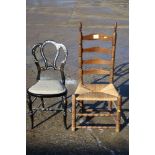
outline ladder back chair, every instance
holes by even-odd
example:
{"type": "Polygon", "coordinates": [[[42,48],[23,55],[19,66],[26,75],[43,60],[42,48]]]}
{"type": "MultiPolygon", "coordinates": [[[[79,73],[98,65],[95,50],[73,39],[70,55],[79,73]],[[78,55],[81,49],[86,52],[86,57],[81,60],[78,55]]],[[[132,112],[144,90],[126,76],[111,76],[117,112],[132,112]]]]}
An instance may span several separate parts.
{"type": "Polygon", "coordinates": [[[79,29],[80,33],[79,44],[79,74],[80,80],[79,78],[79,83],[75,92],[76,93],[72,95],[72,131],[75,131],[77,127],[78,128],[115,128],[115,131],[118,132],[120,131],[120,127],[121,107],[121,97],[117,91],[113,83],[114,75],[115,53],[116,48],[117,26],[117,22],[114,27],[114,31],[111,35],[99,34],[95,34],[83,35],[82,28],[82,23],[80,23],[80,27],[79,29]],[[78,116],[91,117],[114,117],[115,121],[115,125],[114,126],[102,125],[81,125],[83,124],[76,125],[76,117],[78,116]],[[103,113],[91,113],[89,112],[94,112],[94,110],[89,108],[89,109],[84,107],[84,101],[103,101],[108,102],[108,108],[109,110],[103,113]],[[84,83],[84,77],[85,75],[89,75],[91,74],[104,75],[108,75],[109,79],[108,85],[107,83],[99,84],[92,84],[84,83]],[[96,47],[91,47],[87,48],[83,47],[84,41],[89,41],[98,40],[104,41],[111,42],[111,48],[96,47]],[[96,52],[102,54],[111,55],[110,59],[103,59],[99,58],[95,59],[83,59],[83,54],[86,52],[90,54],[94,52],[96,52]],[[84,65],[91,65],[93,64],[98,65],[102,65],[102,69],[92,69],[94,68],[88,69],[84,69],[84,65]],[[81,112],[77,112],[76,104],[79,103],[81,108],[81,112]],[[109,65],[110,69],[103,69],[105,65],[109,65]],[[117,106],[116,107],[116,109],[114,113],[112,109],[113,105],[117,106]]]}
{"type": "Polygon", "coordinates": [[[63,111],[63,113],[64,127],[67,128],[66,124],[67,110],[67,90],[65,86],[65,81],[64,66],[65,66],[68,53],[66,48],[63,44],[57,43],[51,40],[47,40],[42,43],[39,43],[33,46],[32,50],[32,54],[37,68],[38,73],[37,74],[37,81],[34,85],[27,89],[28,103],[29,113],[31,121],[31,129],[35,128],[34,127],[34,110],[53,111],[63,111]],[[55,109],[45,108],[44,102],[44,98],[51,98],[54,97],[61,97],[61,102],[59,106],[55,109]],[[59,73],[60,75],[60,79],[55,79],[51,77],[53,75],[46,75],[46,77],[43,77],[43,72],[49,71],[53,70],[59,73]],[[36,98],[40,98],[41,102],[42,108],[38,109],[32,107],[33,103],[34,102],[36,98]],[[61,54],[62,52],[63,54],[63,60],[61,61],[59,67],[57,62],[61,54]],[[51,62],[52,59],[50,53],[49,55],[49,50],[50,48],[50,52],[54,53],[54,60],[51,62]],[[47,54],[45,54],[45,48],[47,52],[47,54]],[[50,58],[46,57],[50,55],[50,58]],[[32,100],[32,97],[34,97],[34,100],[32,100]],[[39,57],[38,57],[40,54],[40,60],[39,57]],[[54,47],[54,51],[53,49],[52,47],[54,47]],[[61,105],[61,110],[60,108],[61,105]]]}

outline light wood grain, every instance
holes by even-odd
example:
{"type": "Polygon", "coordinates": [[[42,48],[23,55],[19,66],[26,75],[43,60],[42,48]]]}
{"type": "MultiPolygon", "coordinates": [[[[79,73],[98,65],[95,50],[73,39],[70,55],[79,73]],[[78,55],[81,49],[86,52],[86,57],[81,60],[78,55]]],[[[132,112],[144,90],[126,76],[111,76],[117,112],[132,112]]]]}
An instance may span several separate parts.
{"type": "Polygon", "coordinates": [[[88,70],[83,70],[83,72],[81,73],[86,74],[92,74],[105,75],[110,74],[110,71],[109,70],[97,69],[86,69],[88,70]]]}
{"type": "Polygon", "coordinates": [[[82,64],[101,64],[108,65],[112,66],[113,62],[112,64],[112,60],[98,59],[90,59],[86,60],[82,60],[82,64]]]}
{"type": "Polygon", "coordinates": [[[92,47],[88,48],[85,48],[81,51],[86,52],[96,52],[106,54],[112,54],[112,50],[107,48],[99,47],[92,47]]]}
{"type": "Polygon", "coordinates": [[[104,34],[91,34],[83,36],[82,35],[82,40],[97,40],[108,41],[112,41],[112,36],[104,34]],[[97,38],[93,37],[96,35],[100,36],[97,38]]]}
{"type": "Polygon", "coordinates": [[[114,29],[112,35],[100,34],[93,34],[83,35],[82,30],[82,23],[80,23],[79,32],[79,73],[80,81],[74,95],[72,97],[72,131],[75,131],[76,128],[95,128],[102,129],[102,128],[106,129],[115,128],[115,131],[118,132],[120,131],[120,127],[121,121],[120,123],[121,111],[121,97],[117,91],[113,83],[114,78],[115,58],[116,47],[117,29],[117,23],[115,24],[114,29]],[[95,117],[112,117],[116,120],[115,124],[117,124],[114,126],[100,126],[96,125],[76,126],[76,116],[95,117]],[[86,84],[83,82],[83,78],[84,74],[89,76],[89,74],[110,75],[109,78],[109,84],[86,84]],[[100,101],[106,101],[108,102],[109,110],[108,112],[101,113],[102,110],[95,110],[96,114],[92,109],[85,109],[84,106],[84,101],[95,101],[93,102],[100,101]],[[96,47],[83,48],[84,40],[98,40],[107,41],[111,42],[111,47],[109,48],[100,47],[94,46],[96,47]],[[93,51],[94,52],[111,55],[111,59],[92,59],[84,60],[83,57],[83,53],[86,52],[93,55],[93,51]],[[103,69],[103,67],[100,69],[93,69],[95,68],[88,69],[83,70],[83,65],[92,65],[90,64],[104,65],[108,65],[110,68],[110,70],[103,69]],[[81,112],[76,114],[76,102],[80,103],[82,111],[81,112]],[[117,103],[116,109],[116,112],[112,112],[112,103],[115,102],[117,103]]]}

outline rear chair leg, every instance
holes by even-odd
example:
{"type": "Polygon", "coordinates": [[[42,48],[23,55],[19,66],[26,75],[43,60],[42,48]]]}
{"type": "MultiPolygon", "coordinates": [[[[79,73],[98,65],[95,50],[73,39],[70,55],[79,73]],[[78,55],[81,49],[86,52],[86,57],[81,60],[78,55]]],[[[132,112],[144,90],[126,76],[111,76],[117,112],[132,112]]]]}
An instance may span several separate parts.
{"type": "Polygon", "coordinates": [[[28,106],[30,114],[31,125],[31,129],[33,129],[33,124],[34,120],[33,116],[32,103],[31,96],[32,95],[28,94],[28,100],[29,98],[28,105],[28,106]]]}
{"type": "Polygon", "coordinates": [[[121,113],[121,96],[119,96],[118,99],[117,109],[116,122],[116,132],[120,132],[120,127],[121,113]]]}
{"type": "Polygon", "coordinates": [[[75,131],[76,127],[76,102],[75,95],[72,95],[72,131],[75,131]]]}
{"type": "Polygon", "coordinates": [[[63,114],[64,128],[67,129],[67,96],[65,96],[64,98],[63,96],[63,100],[64,104],[63,102],[64,107],[63,105],[64,110],[63,114]]]}

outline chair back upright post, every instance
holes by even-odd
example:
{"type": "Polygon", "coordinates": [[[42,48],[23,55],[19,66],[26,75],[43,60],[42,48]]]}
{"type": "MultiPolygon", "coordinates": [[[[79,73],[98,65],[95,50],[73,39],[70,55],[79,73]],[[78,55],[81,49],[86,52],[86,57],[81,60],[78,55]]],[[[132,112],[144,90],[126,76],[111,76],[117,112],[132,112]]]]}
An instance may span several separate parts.
{"type": "Polygon", "coordinates": [[[83,84],[83,76],[82,63],[82,55],[83,51],[81,50],[83,50],[82,46],[83,48],[82,41],[82,35],[83,37],[82,30],[82,24],[80,21],[79,32],[79,79],[81,84],[83,84]]]}
{"type": "Polygon", "coordinates": [[[83,75],[86,74],[100,74],[109,75],[109,83],[113,83],[114,77],[115,59],[116,44],[117,32],[117,23],[115,23],[114,28],[113,34],[111,35],[99,34],[95,34],[83,35],[82,28],[82,24],[80,21],[79,32],[79,73],[80,83],[83,84],[83,75]],[[112,46],[111,46],[112,48],[111,49],[99,47],[83,48],[83,40],[87,40],[87,41],[91,40],[95,40],[110,41],[112,46]],[[110,60],[104,59],[95,59],[83,60],[83,52],[96,52],[105,54],[109,54],[111,55],[111,59],[110,60]],[[83,65],[85,64],[103,64],[110,65],[110,70],[102,69],[95,69],[83,70],[83,65]]]}
{"type": "Polygon", "coordinates": [[[39,44],[34,45],[32,49],[32,54],[34,58],[34,61],[36,65],[37,69],[38,73],[37,71],[37,76],[36,80],[39,80],[40,78],[41,71],[41,67],[39,63],[39,61],[36,55],[36,51],[38,47],[39,49],[40,54],[41,52],[41,48],[42,44],[41,43],[37,43],[39,44]]]}
{"type": "Polygon", "coordinates": [[[115,62],[115,56],[116,46],[117,32],[117,22],[116,22],[114,27],[114,31],[112,35],[112,68],[110,76],[110,81],[108,82],[113,83],[114,78],[114,74],[115,62]]]}

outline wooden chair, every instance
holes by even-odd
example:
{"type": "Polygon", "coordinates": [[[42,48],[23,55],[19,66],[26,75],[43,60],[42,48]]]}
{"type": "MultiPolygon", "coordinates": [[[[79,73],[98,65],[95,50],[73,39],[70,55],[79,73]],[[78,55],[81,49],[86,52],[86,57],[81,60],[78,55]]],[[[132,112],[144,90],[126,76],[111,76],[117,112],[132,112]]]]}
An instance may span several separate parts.
{"type": "Polygon", "coordinates": [[[115,52],[116,46],[117,26],[117,22],[114,27],[114,31],[112,35],[99,34],[95,34],[83,35],[82,30],[82,23],[80,23],[80,27],[79,29],[80,33],[79,44],[79,67],[80,81],[75,92],[76,93],[72,95],[72,131],[75,131],[76,128],[115,128],[115,131],[118,132],[120,131],[120,127],[121,107],[121,97],[117,91],[113,83],[114,75],[115,52]],[[93,117],[112,117],[116,118],[114,123],[117,124],[113,126],[91,125],[92,126],[85,125],[79,124],[81,125],[76,125],[76,116],[93,117]],[[85,109],[84,106],[84,101],[104,101],[108,102],[109,111],[107,111],[103,113],[89,113],[95,111],[92,109],[85,109]],[[89,74],[109,75],[109,83],[107,84],[88,84],[84,83],[84,75],[91,75],[89,74]],[[92,40],[99,40],[104,41],[111,42],[111,48],[96,47],[84,48],[83,45],[86,42],[84,41],[88,41],[92,40]],[[106,54],[111,56],[111,58],[107,60],[108,59],[90,59],[84,60],[82,54],[86,52],[90,54],[94,52],[106,54]],[[87,69],[85,70],[83,66],[87,64],[93,64],[102,65],[102,69],[87,69]],[[79,103],[82,109],[82,112],[77,112],[76,103],[79,103]],[[110,70],[106,69],[103,69],[104,65],[108,65],[110,68],[110,70]],[[114,103],[116,107],[116,108],[115,112],[112,111],[112,107],[114,103]]]}
{"type": "MultiPolygon", "coordinates": [[[[68,53],[66,48],[63,44],[57,43],[51,40],[47,40],[47,41],[35,45],[32,49],[32,55],[34,56],[34,60],[37,67],[38,73],[37,78],[37,82],[27,90],[28,100],[28,106],[30,113],[31,124],[31,128],[34,128],[34,112],[35,110],[52,111],[63,111],[64,125],[65,129],[66,127],[67,107],[67,90],[65,86],[65,79],[64,68],[66,61],[68,53]],[[62,99],[61,105],[59,105],[63,108],[57,108],[53,109],[45,108],[44,102],[43,98],[51,98],[53,97],[61,97],[62,99]],[[52,70],[58,72],[59,75],[60,73],[60,79],[54,79],[51,75],[47,74],[46,76],[43,76],[43,71],[45,74],[46,70],[47,72],[52,70]],[[36,98],[40,98],[42,107],[41,109],[33,108],[32,105],[36,98]],[[61,53],[63,53],[64,57],[59,66],[57,66],[57,61],[61,53]],[[48,49],[46,55],[45,52],[45,48],[47,48],[47,47],[51,49],[50,50],[48,49]],[[53,62],[51,62],[52,58],[51,56],[53,52],[54,53],[53,62]],[[31,97],[35,97],[33,101],[32,101],[31,97]],[[47,55],[51,57],[49,59],[47,55]],[[39,58],[39,54],[40,56],[42,58],[39,58]],[[48,54],[50,53],[51,55],[48,54]]],[[[56,73],[52,74],[53,75],[56,73]]]]}

